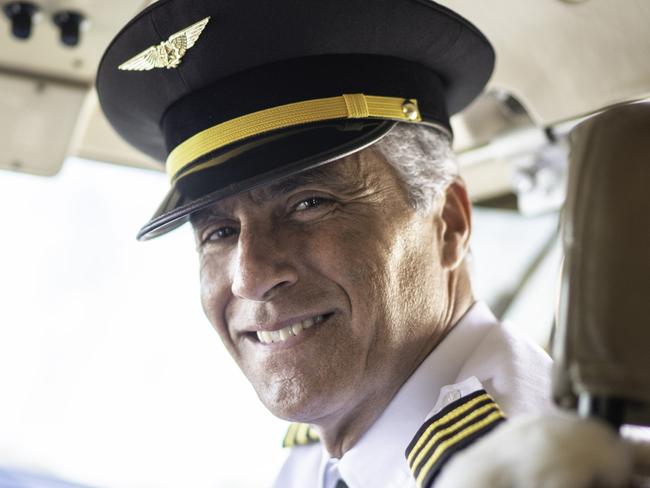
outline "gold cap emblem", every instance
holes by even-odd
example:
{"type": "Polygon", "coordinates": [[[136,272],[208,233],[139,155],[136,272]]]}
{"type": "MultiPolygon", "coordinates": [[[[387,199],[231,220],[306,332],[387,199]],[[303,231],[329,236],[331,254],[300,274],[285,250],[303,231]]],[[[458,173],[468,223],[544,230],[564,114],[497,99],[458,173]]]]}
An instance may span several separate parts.
{"type": "Polygon", "coordinates": [[[211,18],[207,17],[200,21],[170,36],[167,41],[164,41],[157,45],[152,46],[133,57],[119,66],[118,69],[128,71],[139,71],[150,70],[156,68],[165,68],[169,69],[178,67],[183,57],[187,51],[195,45],[205,27],[211,18]]]}

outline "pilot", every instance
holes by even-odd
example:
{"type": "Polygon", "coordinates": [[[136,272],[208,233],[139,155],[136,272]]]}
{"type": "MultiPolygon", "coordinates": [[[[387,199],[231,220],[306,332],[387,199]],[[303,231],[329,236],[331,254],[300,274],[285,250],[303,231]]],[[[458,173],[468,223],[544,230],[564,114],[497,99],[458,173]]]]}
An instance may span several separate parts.
{"type": "Polygon", "coordinates": [[[96,87],[105,115],[126,141],[164,163],[172,187],[151,220],[138,233],[141,241],[157,237],[189,221],[193,226],[199,255],[203,310],[270,413],[292,422],[284,442],[291,451],[274,487],[429,487],[454,454],[511,417],[548,406],[550,361],[545,352],[499,321],[473,295],[467,261],[471,224],[471,206],[451,149],[452,132],[448,118],[468,105],[485,88],[496,59],[490,43],[471,23],[431,0],[262,1],[258,0],[159,0],[138,15],[113,39],[100,64],[96,87]]]}

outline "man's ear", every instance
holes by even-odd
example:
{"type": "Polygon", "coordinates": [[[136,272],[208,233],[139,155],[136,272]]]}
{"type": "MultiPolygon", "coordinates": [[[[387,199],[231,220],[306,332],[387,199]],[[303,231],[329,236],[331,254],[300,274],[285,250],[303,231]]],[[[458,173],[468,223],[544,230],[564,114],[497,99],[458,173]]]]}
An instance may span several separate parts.
{"type": "Polygon", "coordinates": [[[442,210],[441,217],[444,223],[444,230],[442,238],[442,263],[445,268],[450,269],[455,269],[461,264],[469,249],[469,240],[471,232],[471,206],[464,182],[461,178],[457,178],[446,188],[442,210]]]}

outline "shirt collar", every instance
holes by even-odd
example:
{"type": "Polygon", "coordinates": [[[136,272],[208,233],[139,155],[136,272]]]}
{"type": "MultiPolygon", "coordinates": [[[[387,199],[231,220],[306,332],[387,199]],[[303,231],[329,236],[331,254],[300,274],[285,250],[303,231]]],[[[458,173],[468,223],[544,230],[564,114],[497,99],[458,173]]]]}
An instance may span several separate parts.
{"type": "MultiPolygon", "coordinates": [[[[484,302],[476,302],[453,328],[447,336],[422,363],[401,388],[378,419],[353,447],[336,463],[339,472],[350,488],[358,488],[370,486],[396,487],[404,485],[411,476],[404,454],[405,449],[436,403],[442,387],[454,383],[465,361],[487,333],[498,322],[484,302]]],[[[331,463],[328,453],[324,451],[321,475],[324,475],[325,466],[331,463]]]]}

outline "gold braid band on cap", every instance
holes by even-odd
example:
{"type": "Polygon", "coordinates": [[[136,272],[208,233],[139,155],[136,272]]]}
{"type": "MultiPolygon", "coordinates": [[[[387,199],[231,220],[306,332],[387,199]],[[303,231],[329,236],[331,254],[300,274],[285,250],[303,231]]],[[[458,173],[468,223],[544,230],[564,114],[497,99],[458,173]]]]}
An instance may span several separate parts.
{"type": "Polygon", "coordinates": [[[234,142],[275,130],[316,122],[339,119],[354,119],[375,118],[409,122],[421,122],[421,117],[417,104],[417,100],[394,97],[370,96],[359,94],[354,94],[299,102],[271,108],[241,116],[202,131],[186,140],[171,151],[166,162],[166,171],[172,183],[186,167],[201,157],[234,142]]]}

